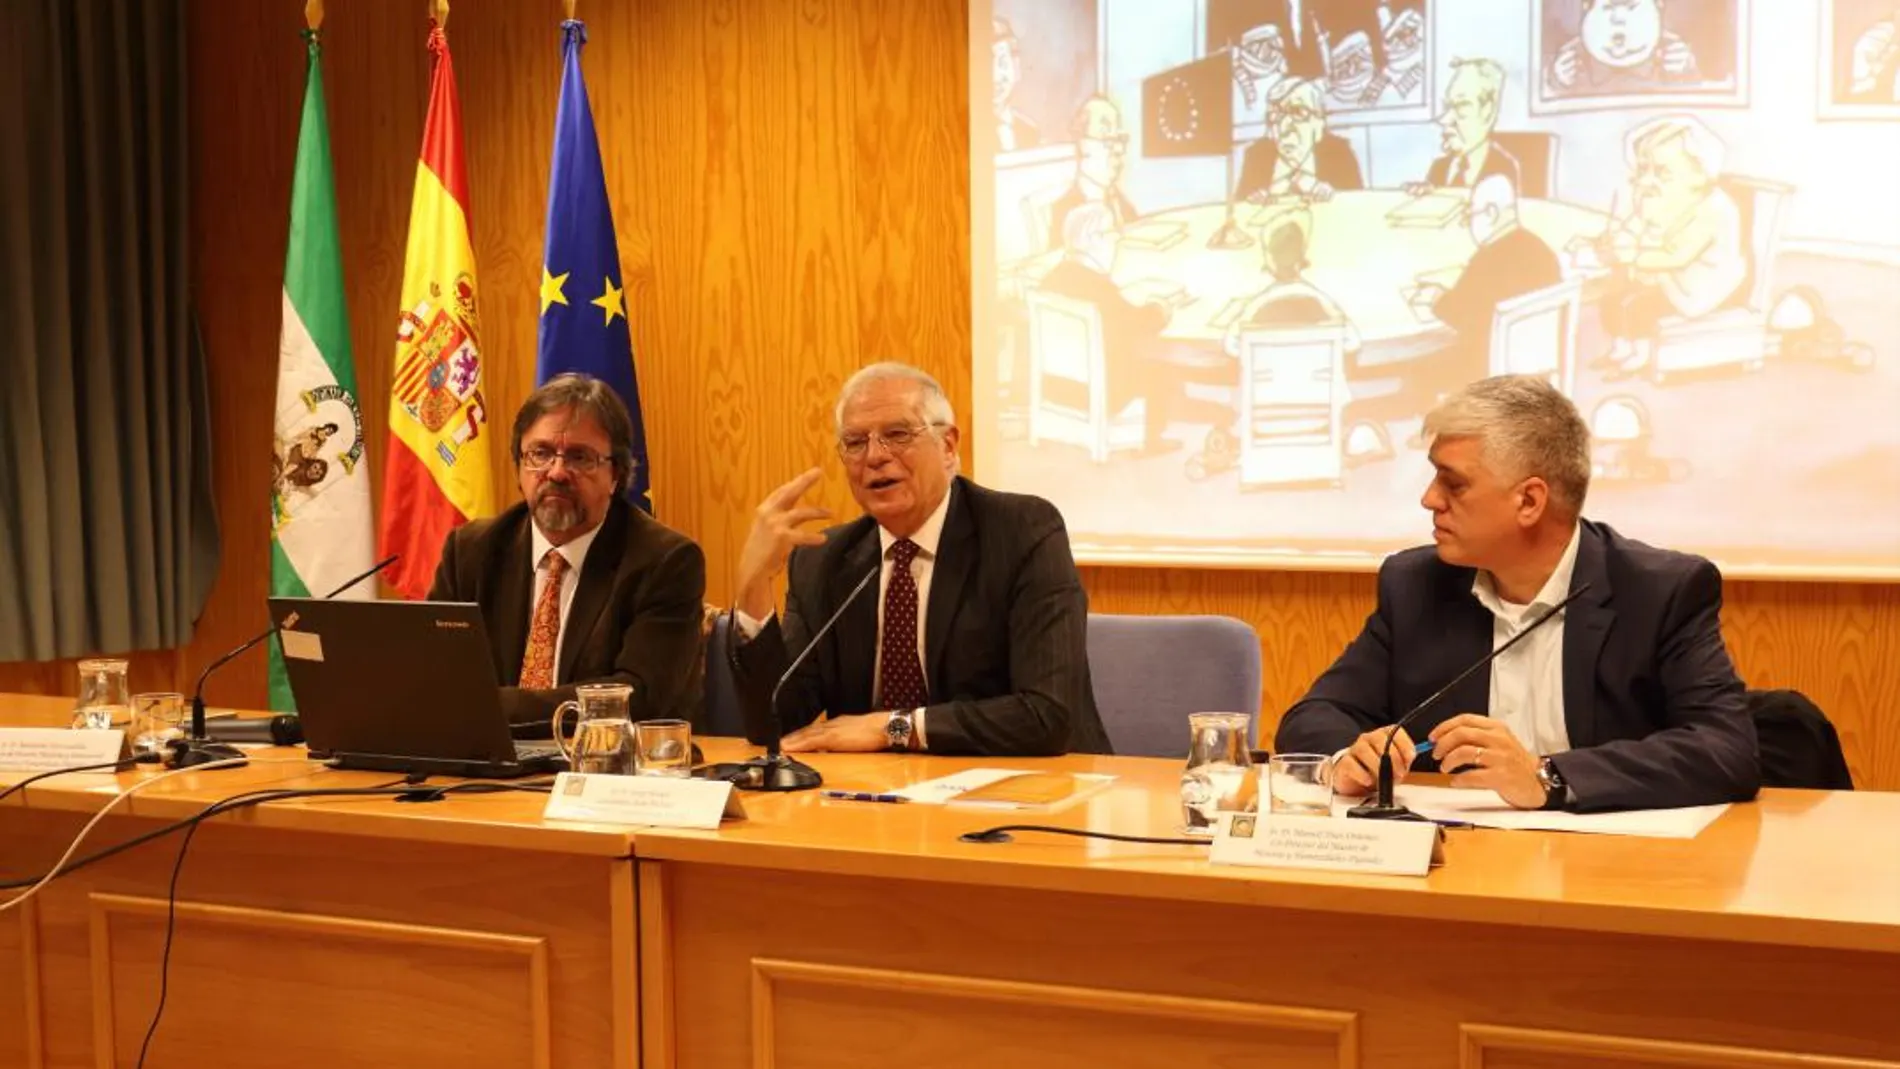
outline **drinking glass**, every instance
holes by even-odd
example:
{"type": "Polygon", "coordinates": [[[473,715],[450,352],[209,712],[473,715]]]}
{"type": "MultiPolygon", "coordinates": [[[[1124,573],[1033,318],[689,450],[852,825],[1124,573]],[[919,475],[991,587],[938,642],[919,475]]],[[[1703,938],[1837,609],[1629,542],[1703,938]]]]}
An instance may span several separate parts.
{"type": "Polygon", "coordinates": [[[631,775],[637,770],[633,726],[629,718],[631,686],[620,684],[587,684],[576,687],[576,699],[558,705],[552,717],[552,733],[573,771],[578,773],[631,775]],[[564,717],[569,710],[575,710],[578,717],[571,742],[563,735],[564,717]]]}
{"type": "Polygon", "coordinates": [[[127,720],[129,712],[128,661],[114,658],[90,658],[78,662],[79,692],[71,727],[77,729],[109,729],[127,720]]]}
{"type": "Polygon", "coordinates": [[[1249,753],[1249,716],[1244,713],[1204,713],[1189,714],[1191,745],[1180,787],[1185,831],[1192,835],[1213,835],[1221,812],[1255,812],[1258,804],[1257,773],[1249,753]]]}
{"type": "Polygon", "coordinates": [[[168,742],[183,735],[185,700],[183,694],[172,692],[154,692],[134,695],[131,700],[131,717],[132,749],[135,756],[163,753],[168,742]]]}
{"type": "Polygon", "coordinates": [[[1277,815],[1329,816],[1332,812],[1332,760],[1326,754],[1274,754],[1269,760],[1269,788],[1271,811],[1277,815]]]}
{"type": "Polygon", "coordinates": [[[656,719],[635,723],[636,740],[637,772],[642,775],[681,777],[691,776],[692,731],[689,721],[678,719],[656,719]]]}

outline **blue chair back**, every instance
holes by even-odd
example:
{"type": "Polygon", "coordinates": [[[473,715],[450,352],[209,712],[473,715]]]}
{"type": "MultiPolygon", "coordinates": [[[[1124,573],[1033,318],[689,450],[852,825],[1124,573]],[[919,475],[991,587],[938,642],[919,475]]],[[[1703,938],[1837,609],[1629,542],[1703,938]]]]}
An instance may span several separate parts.
{"type": "Polygon", "coordinates": [[[1189,741],[1187,714],[1206,711],[1243,712],[1249,716],[1249,739],[1257,735],[1262,679],[1262,662],[1259,637],[1246,622],[1226,616],[1192,615],[1134,616],[1091,613],[1088,622],[1088,657],[1095,702],[1114,750],[1119,755],[1186,758],[1189,741]]]}
{"type": "Polygon", "coordinates": [[[705,733],[715,736],[743,737],[745,733],[744,718],[728,654],[731,622],[730,613],[722,612],[716,616],[708,639],[704,691],[706,714],[705,733]]]}

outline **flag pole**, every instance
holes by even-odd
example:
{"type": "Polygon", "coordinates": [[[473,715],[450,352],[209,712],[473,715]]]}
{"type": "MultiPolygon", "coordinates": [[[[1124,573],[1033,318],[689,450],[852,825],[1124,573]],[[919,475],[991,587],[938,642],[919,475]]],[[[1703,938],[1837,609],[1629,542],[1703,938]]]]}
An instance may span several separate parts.
{"type": "Polygon", "coordinates": [[[449,0],[428,0],[428,9],[431,17],[439,28],[446,30],[450,7],[449,0]]]}
{"type": "Polygon", "coordinates": [[[324,17],[324,5],[323,0],[307,0],[304,6],[304,11],[307,28],[312,31],[320,30],[324,17]]]}
{"type": "Polygon", "coordinates": [[[577,0],[564,0],[565,21],[574,21],[576,18],[577,0]]]}

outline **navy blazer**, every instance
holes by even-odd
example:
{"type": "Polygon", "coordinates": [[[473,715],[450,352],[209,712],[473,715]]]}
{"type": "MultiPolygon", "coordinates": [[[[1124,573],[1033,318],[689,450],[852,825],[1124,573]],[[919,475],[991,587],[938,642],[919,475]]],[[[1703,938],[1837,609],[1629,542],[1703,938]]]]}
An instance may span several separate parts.
{"type": "MultiPolygon", "coordinates": [[[[1626,539],[1606,525],[1585,520],[1570,589],[1591,588],[1565,610],[1562,658],[1564,713],[1571,750],[1551,760],[1571,790],[1570,809],[1582,810],[1680,807],[1754,798],[1761,781],[1756,734],[1720,630],[1721,576],[1708,560],[1626,539]]],[[[1474,569],[1445,564],[1431,546],[1396,553],[1380,569],[1377,606],[1359,635],[1282,720],[1274,743],[1281,752],[1336,752],[1372,728],[1389,725],[1492,649],[1494,617],[1472,594],[1474,569]]],[[[1407,730],[1417,740],[1457,713],[1489,714],[1489,668],[1475,672],[1436,707],[1421,711],[1407,730]]],[[[1413,766],[1422,771],[1437,770],[1430,754],[1413,766]]]]}

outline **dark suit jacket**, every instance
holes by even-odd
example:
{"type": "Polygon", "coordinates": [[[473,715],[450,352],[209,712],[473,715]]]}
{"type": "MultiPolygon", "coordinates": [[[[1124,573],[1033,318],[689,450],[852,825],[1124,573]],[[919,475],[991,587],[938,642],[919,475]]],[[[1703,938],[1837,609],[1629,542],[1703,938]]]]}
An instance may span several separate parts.
{"type": "Polygon", "coordinates": [[[694,542],[615,498],[586,557],[564,625],[556,677],[564,685],[544,691],[517,688],[532,611],[531,518],[526,504],[518,504],[495,518],[470,522],[449,533],[429,597],[433,600],[479,603],[510,722],[545,728],[557,703],[574,698],[574,684],[592,682],[626,683],[635,687],[631,708],[633,719],[677,718],[699,721],[703,711],[703,655],[700,636],[705,584],[704,554],[694,542]]]}
{"type": "MultiPolygon", "coordinates": [[[[1721,576],[1710,561],[1628,540],[1606,526],[1585,520],[1571,588],[1591,587],[1565,610],[1562,659],[1564,712],[1571,750],[1551,758],[1573,793],[1571,808],[1581,810],[1674,807],[1744,800],[1754,797],[1761,778],[1756,734],[1720,630],[1721,576]]],[[[1280,722],[1275,747],[1284,752],[1336,752],[1366,730],[1388,725],[1487,653],[1493,646],[1493,617],[1471,593],[1474,570],[1445,564],[1429,546],[1395,554],[1380,569],[1377,606],[1357,638],[1280,722]]],[[[1421,711],[1407,731],[1416,740],[1459,712],[1489,713],[1489,669],[1475,672],[1436,707],[1421,711]]],[[[1437,769],[1429,754],[1414,766],[1424,772],[1437,769]]]]}
{"type": "Polygon", "coordinates": [[[1473,366],[1488,355],[1494,315],[1499,303],[1562,282],[1561,265],[1556,255],[1542,239],[1520,225],[1498,239],[1478,248],[1455,284],[1434,302],[1432,313],[1458,333],[1460,347],[1472,356],[1473,366]]]}
{"type": "MultiPolygon", "coordinates": [[[[957,477],[939,545],[924,619],[929,700],[925,719],[928,748],[935,753],[1039,756],[1075,752],[1109,753],[1110,746],[1093,700],[1087,657],[1087,605],[1060,513],[1041,498],[991,491],[957,477]]],[[[795,550],[790,559],[785,610],[749,641],[733,645],[732,658],[752,742],[765,742],[771,690],[794,656],[881,558],[877,523],[868,516],[828,530],[823,545],[795,550]]],[[[838,716],[874,712],[873,677],[877,652],[878,579],[873,579],[787,684],[779,700],[780,721],[787,732],[814,721],[822,710],[838,716]]]]}
{"type": "MultiPolygon", "coordinates": [[[[1314,150],[1314,172],[1317,179],[1330,185],[1336,191],[1360,190],[1364,188],[1359,162],[1349,142],[1328,132],[1322,135],[1314,150]]],[[[1257,193],[1264,193],[1272,187],[1280,160],[1277,143],[1268,137],[1252,142],[1245,153],[1241,175],[1234,192],[1235,201],[1243,201],[1257,193]]]]}
{"type": "MultiPolygon", "coordinates": [[[[1474,187],[1480,179],[1496,175],[1502,175],[1510,180],[1513,190],[1521,192],[1521,178],[1519,161],[1493,140],[1488,145],[1484,162],[1480,167],[1478,175],[1465,177],[1464,187],[1474,187]]],[[[1457,157],[1448,153],[1436,158],[1429,168],[1426,183],[1432,186],[1442,187],[1449,184],[1452,164],[1457,157]]]]}

